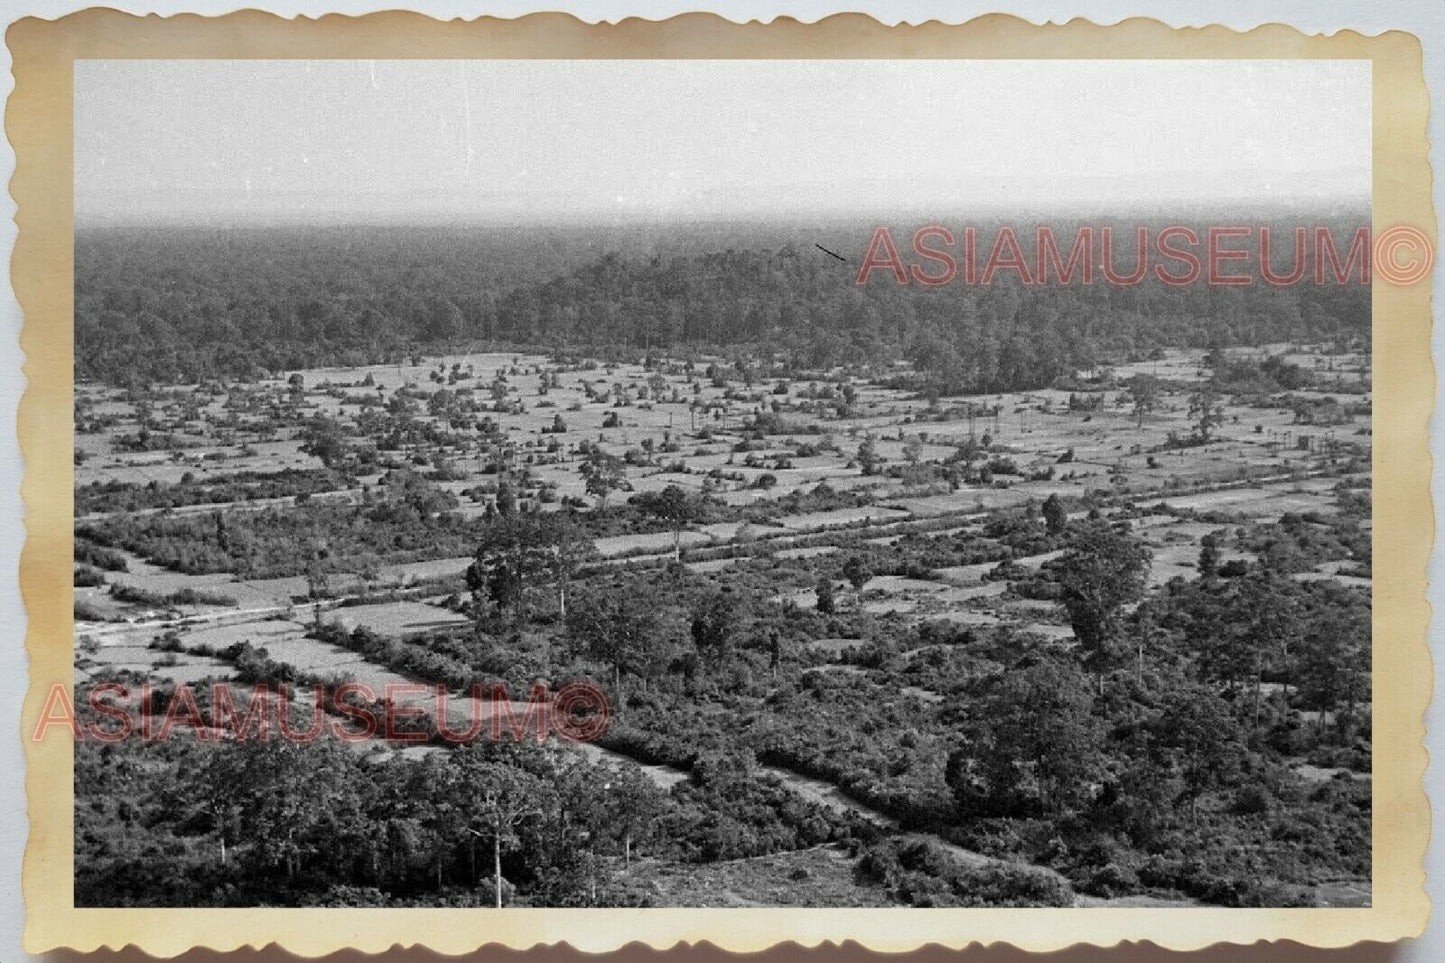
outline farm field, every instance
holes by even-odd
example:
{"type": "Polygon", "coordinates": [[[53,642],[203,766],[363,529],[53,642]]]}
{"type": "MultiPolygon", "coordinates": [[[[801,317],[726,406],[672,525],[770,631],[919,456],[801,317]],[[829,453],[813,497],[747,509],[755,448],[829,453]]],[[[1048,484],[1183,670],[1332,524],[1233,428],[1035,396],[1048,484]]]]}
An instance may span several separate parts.
{"type": "MultiPolygon", "coordinates": [[[[1205,352],[1169,350],[1159,360],[1093,373],[1072,388],[930,398],[863,373],[829,369],[782,377],[705,359],[624,363],[483,352],[415,358],[404,364],[304,369],[248,383],[156,386],[138,403],[133,392],[84,382],[77,386],[77,573],[77,686],[116,678],[178,685],[279,675],[288,681],[447,686],[452,724],[474,711],[465,686],[593,679],[613,701],[608,735],[562,754],[620,779],[636,777],[683,809],[721,805],[703,773],[712,753],[743,753],[747,784],[816,816],[799,835],[868,824],[885,835],[884,849],[816,842],[760,855],[648,856],[612,880],[618,892],[675,905],[771,905],[789,893],[803,905],[894,905],[903,891],[869,878],[875,866],[913,860],[956,883],[991,866],[1037,897],[1084,905],[1178,905],[1211,900],[1201,883],[1164,875],[1100,884],[1098,867],[1042,864],[1025,844],[999,848],[990,814],[960,825],[940,815],[959,788],[940,760],[977,683],[1028,651],[1067,653],[1086,643],[1059,586],[1079,533],[1100,525],[1128,532],[1146,561],[1138,595],[1119,610],[1131,633],[1191,632],[1174,608],[1205,584],[1236,588],[1259,566],[1281,566],[1292,582],[1338,606],[1368,591],[1368,528],[1369,392],[1355,381],[1343,392],[1222,392],[1199,411],[1205,352]],[[779,738],[800,697],[850,702],[873,691],[864,731],[877,733],[873,713],[908,720],[911,747],[889,765],[816,719],[779,738]],[[539,569],[506,568],[510,544],[487,541],[517,518],[550,539],[549,517],[576,529],[584,547],[559,579],[560,546],[539,569]],[[636,631],[658,632],[652,654],[635,657],[601,645],[613,628],[586,620],[610,596],[636,631]],[[1129,378],[1160,378],[1147,405],[1129,378]],[[1310,422],[1326,406],[1329,425],[1310,422]]],[[[1369,782],[1357,740],[1326,753],[1298,734],[1280,758],[1291,792],[1369,782]]],[[[1295,687],[1271,681],[1260,685],[1282,725],[1305,734],[1339,724],[1295,687]]],[[[370,766],[441,765],[448,754],[432,730],[425,746],[362,740],[359,756],[370,766]]],[[[1288,353],[1315,370],[1351,372],[1359,358],[1310,345],[1288,353]]],[[[1131,645],[1120,678],[1166,671],[1166,657],[1131,645]]],[[[1369,890],[1332,882],[1328,900],[1343,906],[1369,890]]],[[[398,697],[433,727],[420,695],[398,697]]],[[[1273,883],[1304,899],[1307,877],[1273,883]]]]}

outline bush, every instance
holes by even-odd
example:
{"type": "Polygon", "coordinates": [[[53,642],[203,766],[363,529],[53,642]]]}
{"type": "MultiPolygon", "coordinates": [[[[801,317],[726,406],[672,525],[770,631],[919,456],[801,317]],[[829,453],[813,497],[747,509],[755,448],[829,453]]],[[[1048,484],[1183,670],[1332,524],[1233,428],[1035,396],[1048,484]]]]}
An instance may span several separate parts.
{"type": "Polygon", "coordinates": [[[155,607],[169,607],[181,605],[195,605],[234,606],[238,604],[234,597],[216,592],[191,588],[184,588],[168,593],[159,593],[123,583],[116,583],[111,586],[110,595],[118,601],[155,607]]]}
{"type": "Polygon", "coordinates": [[[108,621],[107,615],[102,611],[86,601],[78,599],[74,601],[74,617],[77,621],[100,622],[108,621]]]}
{"type": "Polygon", "coordinates": [[[74,556],[76,563],[86,564],[109,571],[124,572],[128,571],[128,564],[124,555],[117,551],[77,537],[74,546],[74,556]]]}
{"type": "Polygon", "coordinates": [[[1255,783],[1248,783],[1241,787],[1234,797],[1233,812],[1239,815],[1256,815],[1269,813],[1273,806],[1274,799],[1267,789],[1255,783]]]}
{"type": "Polygon", "coordinates": [[[1091,875],[1081,887],[1088,893],[1107,898],[1137,892],[1140,887],[1140,881],[1136,872],[1129,867],[1115,862],[1109,862],[1091,875]]]}
{"type": "Polygon", "coordinates": [[[860,859],[854,872],[860,882],[884,885],[899,900],[914,906],[1009,907],[1072,906],[1073,894],[1061,877],[1045,869],[994,861],[978,865],[966,865],[933,843],[916,839],[889,839],[869,847],[860,859]]]}

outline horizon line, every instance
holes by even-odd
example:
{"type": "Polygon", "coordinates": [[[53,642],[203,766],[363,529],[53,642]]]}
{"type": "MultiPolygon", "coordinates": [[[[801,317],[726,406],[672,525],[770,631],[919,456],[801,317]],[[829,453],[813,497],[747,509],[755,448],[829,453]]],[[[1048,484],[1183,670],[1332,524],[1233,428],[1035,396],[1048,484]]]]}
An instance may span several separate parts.
{"type": "Polygon", "coordinates": [[[649,229],[690,226],[758,226],[782,228],[803,224],[877,222],[890,219],[910,223],[958,224],[971,218],[993,220],[1010,216],[1032,219],[1109,220],[1130,216],[1153,217],[1218,213],[1266,216],[1309,209],[1333,215],[1371,215],[1372,197],[1340,195],[1325,197],[1279,197],[1181,201],[1143,200],[1114,204],[1065,204],[1052,211],[1034,203],[976,205],[962,210],[952,203],[949,210],[914,207],[892,211],[791,211],[701,212],[686,214],[632,212],[627,214],[512,214],[473,212],[365,212],[337,210],[307,213],[275,212],[244,214],[233,211],[105,214],[77,214],[72,221],[75,231],[135,228],[200,228],[225,229],[295,228],[498,227],[517,229],[649,229]]]}

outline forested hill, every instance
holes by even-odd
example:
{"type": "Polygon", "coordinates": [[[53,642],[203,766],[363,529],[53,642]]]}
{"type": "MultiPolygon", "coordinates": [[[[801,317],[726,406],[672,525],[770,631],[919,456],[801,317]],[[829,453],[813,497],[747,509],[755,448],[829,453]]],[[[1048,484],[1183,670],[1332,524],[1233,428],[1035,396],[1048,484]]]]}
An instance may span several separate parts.
{"type": "MultiPolygon", "coordinates": [[[[1351,284],[1168,285],[1150,275],[1140,284],[1021,284],[1017,272],[1003,271],[989,284],[901,285],[880,270],[862,288],[854,282],[872,231],[862,225],[845,230],[758,233],[751,245],[733,232],[725,249],[699,233],[671,245],[667,236],[468,228],[366,229],[113,229],[78,232],[76,248],[76,376],[117,383],[243,377],[325,364],[357,364],[459,346],[507,345],[621,351],[738,347],[775,353],[806,366],[910,358],[953,387],[989,390],[1045,384],[1072,368],[1174,346],[1355,339],[1369,336],[1369,289],[1351,284]],[[844,257],[841,261],[813,246],[817,236],[844,257]]],[[[1335,230],[1342,258],[1354,223],[1338,222],[1335,230]]],[[[912,229],[898,229],[893,236],[906,248],[912,229]]],[[[935,271],[905,248],[904,261],[935,271]]],[[[1116,258],[1124,265],[1133,255],[1121,247],[1116,258]]],[[[1068,226],[1059,229],[1067,254],[1068,226]]]]}

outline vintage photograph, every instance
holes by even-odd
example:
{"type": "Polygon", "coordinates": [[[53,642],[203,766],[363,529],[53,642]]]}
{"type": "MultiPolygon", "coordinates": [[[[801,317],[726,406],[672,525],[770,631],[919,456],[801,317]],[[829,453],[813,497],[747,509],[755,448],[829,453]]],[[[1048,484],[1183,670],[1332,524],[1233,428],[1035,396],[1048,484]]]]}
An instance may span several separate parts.
{"type": "Polygon", "coordinates": [[[77,907],[1369,907],[1372,876],[1372,283],[1371,199],[1371,63],[1366,60],[327,60],[78,60],[74,67],[74,902],[77,907]]]}

